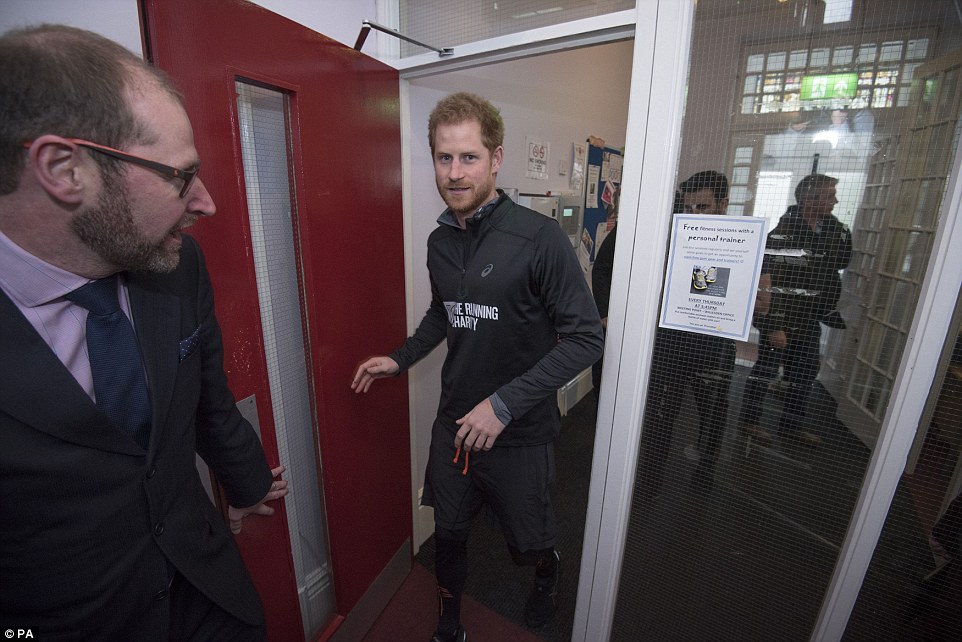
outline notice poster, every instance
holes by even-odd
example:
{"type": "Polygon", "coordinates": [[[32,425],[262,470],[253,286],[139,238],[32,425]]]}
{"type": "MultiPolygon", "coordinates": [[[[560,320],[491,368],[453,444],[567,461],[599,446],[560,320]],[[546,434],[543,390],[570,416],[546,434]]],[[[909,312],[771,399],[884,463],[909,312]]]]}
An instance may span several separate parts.
{"type": "Polygon", "coordinates": [[[587,148],[585,143],[573,143],[572,150],[572,159],[570,181],[570,186],[571,190],[579,194],[583,192],[585,177],[585,167],[587,159],[587,148]]]}
{"type": "Polygon", "coordinates": [[[528,137],[526,137],[527,159],[527,166],[526,177],[534,179],[544,180],[548,179],[549,144],[541,140],[528,137]]]}
{"type": "Polygon", "coordinates": [[[743,341],[748,340],[766,241],[766,219],[762,218],[709,215],[676,214],[673,218],[669,257],[662,302],[660,327],[720,336],[743,341]]]}
{"type": "Polygon", "coordinates": [[[623,156],[617,153],[613,154],[609,152],[605,152],[603,162],[602,172],[601,176],[606,181],[611,181],[619,184],[622,180],[623,156]]]}
{"type": "Polygon", "coordinates": [[[581,241],[577,252],[580,265],[581,265],[583,272],[587,275],[591,266],[591,257],[594,244],[592,238],[587,229],[582,228],[582,232],[581,241]]]}

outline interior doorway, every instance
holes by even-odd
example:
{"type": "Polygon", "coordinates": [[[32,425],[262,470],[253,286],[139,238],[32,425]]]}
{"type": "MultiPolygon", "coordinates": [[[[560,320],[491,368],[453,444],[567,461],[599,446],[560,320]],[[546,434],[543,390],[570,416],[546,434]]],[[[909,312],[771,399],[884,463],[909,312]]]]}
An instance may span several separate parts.
{"type": "MultiPolygon", "coordinates": [[[[497,180],[498,187],[518,193],[571,193],[570,171],[573,143],[585,144],[589,136],[601,138],[614,148],[625,146],[634,41],[622,39],[613,42],[508,61],[497,62],[411,79],[405,83],[410,106],[407,118],[411,133],[406,147],[411,150],[410,213],[413,284],[412,288],[414,324],[430,303],[430,286],[425,269],[427,237],[436,226],[436,218],[445,207],[436,190],[426,128],[428,114],[440,98],[455,91],[470,91],[488,98],[500,109],[506,125],[505,160],[497,180]],[[539,138],[550,143],[549,176],[543,179],[527,178],[525,164],[525,138],[539,138]]],[[[596,399],[590,390],[563,419],[562,433],[557,444],[559,477],[554,498],[563,532],[558,536],[565,558],[566,576],[562,610],[542,634],[549,639],[566,640],[571,637],[593,447],[596,399]]],[[[475,524],[471,550],[476,549],[487,558],[469,565],[468,595],[516,622],[523,622],[521,611],[530,579],[527,570],[514,569],[499,530],[483,519],[475,524]],[[509,590],[492,590],[499,575],[509,590]]],[[[412,469],[415,492],[422,486],[430,435],[439,395],[439,371],[446,352],[442,345],[410,371],[415,458],[412,469]]],[[[415,544],[422,549],[415,557],[433,570],[433,516],[428,508],[417,508],[415,523],[415,544]]]]}

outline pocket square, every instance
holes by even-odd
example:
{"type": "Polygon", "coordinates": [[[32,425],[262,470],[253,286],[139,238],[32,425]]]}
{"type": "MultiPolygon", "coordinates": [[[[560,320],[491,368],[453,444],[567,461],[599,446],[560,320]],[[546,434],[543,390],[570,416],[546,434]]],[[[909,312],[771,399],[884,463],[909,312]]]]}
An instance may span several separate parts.
{"type": "Polygon", "coordinates": [[[200,327],[198,326],[189,337],[188,337],[179,341],[179,362],[182,362],[194,353],[199,343],[199,339],[200,327]]]}

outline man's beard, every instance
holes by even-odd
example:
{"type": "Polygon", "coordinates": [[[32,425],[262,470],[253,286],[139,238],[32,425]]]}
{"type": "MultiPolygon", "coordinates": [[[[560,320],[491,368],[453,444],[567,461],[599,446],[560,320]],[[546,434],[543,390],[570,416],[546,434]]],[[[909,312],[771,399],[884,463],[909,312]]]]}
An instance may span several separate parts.
{"type": "Polygon", "coordinates": [[[446,205],[457,215],[463,216],[472,215],[480,208],[488,202],[488,196],[494,185],[493,181],[486,181],[479,185],[473,185],[473,198],[464,205],[455,206],[455,201],[449,198],[449,194],[445,188],[439,185],[439,192],[446,205]]]}
{"type": "Polygon", "coordinates": [[[472,214],[478,210],[486,202],[484,198],[476,194],[473,200],[469,202],[467,206],[461,207],[462,206],[455,207],[455,203],[449,199],[446,192],[442,192],[442,198],[454,214],[461,215],[467,215],[472,214]]]}
{"type": "Polygon", "coordinates": [[[166,235],[157,242],[151,242],[138,231],[133,218],[128,191],[120,176],[104,174],[103,189],[96,205],[78,214],[71,222],[74,233],[104,260],[127,271],[143,271],[168,273],[176,269],[180,258],[179,250],[173,251],[165,247],[166,235]]]}

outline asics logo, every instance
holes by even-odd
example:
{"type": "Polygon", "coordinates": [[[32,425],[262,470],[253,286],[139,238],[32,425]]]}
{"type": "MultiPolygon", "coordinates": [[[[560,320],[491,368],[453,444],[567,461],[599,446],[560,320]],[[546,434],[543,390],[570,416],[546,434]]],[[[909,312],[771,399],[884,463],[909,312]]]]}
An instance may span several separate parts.
{"type": "Polygon", "coordinates": [[[493,269],[493,264],[489,264],[482,270],[481,274],[481,278],[485,277],[489,275],[493,269]]]}

